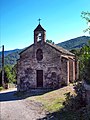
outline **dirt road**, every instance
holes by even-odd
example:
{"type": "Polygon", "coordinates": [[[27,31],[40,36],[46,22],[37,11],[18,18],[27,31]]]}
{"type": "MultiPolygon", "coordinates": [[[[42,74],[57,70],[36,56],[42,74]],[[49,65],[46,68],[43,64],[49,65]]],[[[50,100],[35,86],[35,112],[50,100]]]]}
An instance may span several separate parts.
{"type": "Polygon", "coordinates": [[[42,112],[41,108],[40,110],[38,105],[37,103],[33,103],[33,101],[29,101],[28,99],[21,99],[15,96],[14,94],[16,91],[16,89],[12,89],[14,90],[9,90],[1,92],[0,93],[0,118],[1,116],[0,120],[40,120],[45,117],[45,114],[43,110],[42,112]]]}

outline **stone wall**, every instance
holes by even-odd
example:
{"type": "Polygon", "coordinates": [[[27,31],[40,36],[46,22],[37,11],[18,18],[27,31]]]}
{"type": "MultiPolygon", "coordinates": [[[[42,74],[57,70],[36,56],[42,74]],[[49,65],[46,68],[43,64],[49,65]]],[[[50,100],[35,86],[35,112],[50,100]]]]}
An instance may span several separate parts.
{"type": "Polygon", "coordinates": [[[44,43],[40,42],[35,45],[33,45],[20,54],[20,60],[18,60],[18,67],[17,84],[18,90],[22,91],[27,90],[31,88],[37,88],[37,76],[36,74],[37,70],[43,70],[43,88],[57,88],[62,86],[60,85],[67,84],[68,74],[67,61],[68,60],[63,58],[61,62],[61,54],[63,54],[58,51],[54,49],[50,46],[44,43]],[[43,53],[43,59],[39,61],[38,61],[36,57],[36,53],[38,49],[41,49],[43,53]]]}

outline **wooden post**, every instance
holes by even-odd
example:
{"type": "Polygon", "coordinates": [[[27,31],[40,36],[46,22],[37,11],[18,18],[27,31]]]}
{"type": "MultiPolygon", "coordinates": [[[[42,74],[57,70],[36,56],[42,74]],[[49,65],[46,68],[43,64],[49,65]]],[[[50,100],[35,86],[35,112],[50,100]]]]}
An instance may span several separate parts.
{"type": "Polygon", "coordinates": [[[5,88],[4,75],[4,44],[2,47],[2,86],[5,88]]]}

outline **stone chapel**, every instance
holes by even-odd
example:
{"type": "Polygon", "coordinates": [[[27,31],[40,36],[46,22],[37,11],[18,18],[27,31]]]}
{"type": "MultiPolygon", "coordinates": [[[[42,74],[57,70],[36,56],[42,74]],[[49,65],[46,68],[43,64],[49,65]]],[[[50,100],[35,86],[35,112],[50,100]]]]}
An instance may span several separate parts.
{"type": "Polygon", "coordinates": [[[76,64],[75,55],[70,52],[67,50],[54,44],[48,43],[46,41],[46,30],[42,27],[40,23],[39,24],[34,31],[34,43],[25,49],[20,53],[20,59],[18,59],[17,64],[17,90],[20,91],[24,91],[28,90],[32,88],[59,88],[64,85],[68,85],[71,82],[75,81],[76,78],[77,80],[77,69],[76,64]]]}

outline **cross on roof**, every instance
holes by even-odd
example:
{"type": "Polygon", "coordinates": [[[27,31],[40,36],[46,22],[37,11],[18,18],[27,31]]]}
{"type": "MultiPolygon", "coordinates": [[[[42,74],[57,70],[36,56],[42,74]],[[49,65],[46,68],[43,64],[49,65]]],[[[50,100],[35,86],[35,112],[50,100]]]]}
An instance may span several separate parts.
{"type": "Polygon", "coordinates": [[[40,25],[40,23],[41,19],[39,18],[38,20],[40,25]]]}

